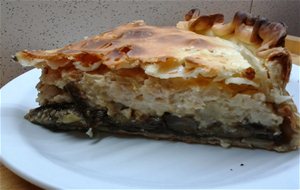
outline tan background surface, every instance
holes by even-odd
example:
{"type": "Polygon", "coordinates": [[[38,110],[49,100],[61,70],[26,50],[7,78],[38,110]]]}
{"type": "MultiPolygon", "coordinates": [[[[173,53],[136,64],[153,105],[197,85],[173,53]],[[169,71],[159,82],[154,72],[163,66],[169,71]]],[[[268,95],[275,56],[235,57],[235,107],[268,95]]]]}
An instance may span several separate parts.
{"type": "MultiPolygon", "coordinates": [[[[0,66],[1,87],[14,78],[27,70],[10,60],[10,57],[17,51],[25,49],[49,49],[56,48],[87,36],[102,32],[120,24],[133,20],[142,19],[151,24],[160,25],[173,25],[180,20],[186,11],[196,7],[201,9],[202,14],[211,13],[223,13],[228,20],[231,19],[234,13],[239,10],[251,12],[257,15],[263,15],[271,20],[285,22],[289,28],[288,30],[289,34],[300,36],[300,27],[299,23],[300,13],[300,0],[250,0],[228,1],[203,1],[197,0],[181,1],[177,0],[159,1],[154,0],[150,1],[91,1],[43,1],[29,1],[5,0],[1,2],[1,58],[0,66]]],[[[0,190],[30,189],[34,190],[39,188],[25,181],[0,164],[0,190]]]]}

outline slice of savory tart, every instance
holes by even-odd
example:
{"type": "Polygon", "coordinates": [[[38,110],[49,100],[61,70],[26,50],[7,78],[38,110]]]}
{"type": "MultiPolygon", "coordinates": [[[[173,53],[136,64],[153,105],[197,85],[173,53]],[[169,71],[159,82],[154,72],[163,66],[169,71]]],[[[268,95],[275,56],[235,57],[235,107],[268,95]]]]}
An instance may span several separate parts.
{"type": "Polygon", "coordinates": [[[17,61],[24,66],[33,66],[43,70],[37,88],[39,92],[37,100],[41,106],[31,111],[24,117],[32,122],[46,127],[52,130],[60,131],[105,132],[116,134],[137,135],[157,139],[177,140],[192,143],[216,144],[225,147],[233,146],[265,149],[283,152],[299,148],[299,115],[293,102],[285,88],[290,76],[291,60],[288,51],[283,47],[287,29],[283,24],[270,22],[263,18],[240,12],[236,13],[232,21],[226,24],[222,14],[202,16],[195,9],[185,14],[185,21],[180,21],[176,27],[159,27],[147,25],[141,20],[120,26],[112,30],[54,50],[24,50],[16,54],[17,61]]]}

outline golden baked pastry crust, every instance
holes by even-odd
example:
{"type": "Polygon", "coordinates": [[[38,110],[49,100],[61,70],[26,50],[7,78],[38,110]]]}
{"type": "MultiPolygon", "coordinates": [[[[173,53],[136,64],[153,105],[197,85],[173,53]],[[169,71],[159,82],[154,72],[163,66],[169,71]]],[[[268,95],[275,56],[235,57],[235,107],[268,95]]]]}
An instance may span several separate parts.
{"type": "Polygon", "coordinates": [[[29,61],[33,59],[41,61],[34,62],[34,66],[47,65],[51,68],[55,69],[60,67],[64,67],[68,64],[73,64],[78,69],[84,71],[92,71],[97,69],[100,65],[105,65],[110,69],[115,70],[127,68],[143,68],[147,74],[160,78],[168,78],[185,77],[183,78],[195,77],[196,73],[193,74],[197,68],[202,68],[202,74],[208,77],[215,77],[224,73],[229,72],[225,78],[235,75],[247,78],[245,74],[251,69],[251,65],[246,62],[233,44],[226,43],[226,41],[213,37],[201,36],[193,32],[183,30],[179,30],[174,27],[162,27],[148,26],[142,21],[137,21],[115,28],[117,29],[84,40],[64,47],[65,48],[47,51],[23,51],[16,55],[20,60],[29,61]],[[217,51],[217,54],[209,51],[217,51]],[[233,63],[224,64],[229,61],[233,63]],[[236,61],[232,62],[235,57],[236,61]],[[208,60],[211,64],[207,63],[208,60]]]}

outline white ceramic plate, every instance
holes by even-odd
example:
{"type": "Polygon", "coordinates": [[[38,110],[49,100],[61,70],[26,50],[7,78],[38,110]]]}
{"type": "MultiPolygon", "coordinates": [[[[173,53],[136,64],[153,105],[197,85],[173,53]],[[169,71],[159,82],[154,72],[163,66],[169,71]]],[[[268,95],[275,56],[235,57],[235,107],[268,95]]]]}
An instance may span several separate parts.
{"type": "MultiPolygon", "coordinates": [[[[160,141],[138,138],[119,138],[111,136],[100,139],[90,139],[86,137],[69,133],[54,133],[26,121],[23,117],[29,109],[38,106],[35,102],[36,94],[35,88],[39,75],[39,71],[33,69],[15,79],[1,89],[1,157],[4,164],[20,176],[37,185],[46,188],[72,189],[93,188],[223,188],[294,188],[299,189],[299,150],[288,153],[279,153],[261,150],[254,150],[234,148],[228,149],[207,145],[194,145],[177,142],[160,141]]],[[[299,108],[299,67],[294,67],[288,88],[299,108]]]]}

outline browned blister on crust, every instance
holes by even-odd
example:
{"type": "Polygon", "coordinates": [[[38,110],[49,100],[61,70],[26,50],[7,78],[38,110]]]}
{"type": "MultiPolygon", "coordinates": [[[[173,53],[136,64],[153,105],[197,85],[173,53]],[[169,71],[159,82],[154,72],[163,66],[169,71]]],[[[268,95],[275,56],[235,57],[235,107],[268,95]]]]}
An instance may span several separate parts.
{"type": "Polygon", "coordinates": [[[188,21],[194,18],[198,18],[200,15],[200,10],[198,9],[191,9],[185,16],[185,21],[188,21]]]}
{"type": "Polygon", "coordinates": [[[292,65],[291,58],[291,57],[287,49],[280,49],[280,51],[279,52],[275,51],[269,54],[267,60],[275,63],[276,64],[280,64],[281,66],[281,75],[282,85],[284,88],[289,81],[291,70],[292,65]]]}
{"type": "Polygon", "coordinates": [[[204,32],[209,29],[216,23],[222,23],[224,20],[224,16],[220,14],[213,14],[215,15],[203,16],[197,17],[195,21],[191,22],[189,26],[189,30],[193,31],[197,33],[201,33],[204,32]]]}

